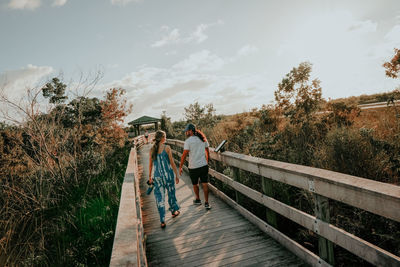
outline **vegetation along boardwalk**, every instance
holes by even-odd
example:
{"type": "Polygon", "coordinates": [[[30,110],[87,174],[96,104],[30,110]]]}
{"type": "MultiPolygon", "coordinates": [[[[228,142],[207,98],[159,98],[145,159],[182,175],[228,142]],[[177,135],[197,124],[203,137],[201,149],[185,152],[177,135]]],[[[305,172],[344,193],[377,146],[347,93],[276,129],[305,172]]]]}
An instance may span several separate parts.
{"type": "Polygon", "coordinates": [[[148,172],[148,156],[151,145],[145,145],[139,150],[141,174],[141,195],[143,215],[143,222],[146,238],[146,249],[148,266],[221,266],[225,265],[234,266],[258,265],[263,266],[305,266],[306,264],[284,248],[273,239],[262,232],[233,209],[211,194],[210,199],[213,208],[207,212],[203,206],[194,206],[192,202],[193,197],[192,188],[188,175],[184,173],[177,187],[177,196],[181,209],[181,214],[174,219],[167,213],[166,220],[167,226],[164,230],[160,228],[159,216],[156,207],[154,195],[146,195],[148,172]]]}

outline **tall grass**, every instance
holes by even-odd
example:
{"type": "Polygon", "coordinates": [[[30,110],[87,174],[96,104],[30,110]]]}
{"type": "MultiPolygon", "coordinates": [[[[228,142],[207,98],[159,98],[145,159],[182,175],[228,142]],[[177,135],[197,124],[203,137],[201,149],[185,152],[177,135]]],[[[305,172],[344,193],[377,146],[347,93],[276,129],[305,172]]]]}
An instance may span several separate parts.
{"type": "Polygon", "coordinates": [[[66,104],[53,105],[47,113],[38,113],[37,100],[32,100],[30,107],[26,108],[16,106],[25,112],[26,117],[18,125],[2,125],[0,135],[0,266],[46,266],[50,265],[71,266],[91,266],[108,265],[118,207],[119,192],[129,150],[129,143],[125,143],[127,135],[118,124],[127,112],[121,90],[111,89],[106,95],[104,100],[93,98],[79,97],[66,104]]]}
{"type": "Polygon", "coordinates": [[[129,152],[129,146],[116,151],[107,161],[107,165],[104,171],[92,180],[88,188],[77,188],[74,195],[71,198],[63,207],[59,209],[60,222],[63,226],[54,238],[49,242],[49,248],[55,248],[50,253],[51,257],[50,262],[59,265],[105,266],[109,264],[113,242],[114,232],[118,211],[121,186],[123,179],[129,152]]]}

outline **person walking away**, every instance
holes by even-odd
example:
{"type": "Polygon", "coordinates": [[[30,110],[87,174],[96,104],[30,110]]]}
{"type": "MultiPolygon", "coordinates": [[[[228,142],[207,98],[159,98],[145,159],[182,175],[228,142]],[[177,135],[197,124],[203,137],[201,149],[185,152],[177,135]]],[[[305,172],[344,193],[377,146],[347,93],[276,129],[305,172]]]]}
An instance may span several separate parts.
{"type": "Polygon", "coordinates": [[[147,130],[146,130],[144,134],[146,142],[147,145],[148,143],[148,138],[149,134],[147,130]]]}
{"type": "Polygon", "coordinates": [[[180,214],[179,207],[176,197],[175,190],[175,183],[178,184],[179,180],[177,169],[172,156],[171,149],[168,145],[165,145],[166,135],[164,131],[158,130],[155,134],[154,143],[150,151],[149,178],[149,183],[154,185],[154,193],[159,214],[162,228],[165,228],[165,191],[167,192],[168,196],[169,211],[171,212],[173,218],[180,214]],[[155,173],[152,175],[153,168],[155,173]],[[175,174],[175,181],[174,183],[174,172],[175,174]]]}
{"type": "Polygon", "coordinates": [[[208,171],[209,149],[209,145],[205,135],[201,131],[196,129],[195,125],[189,123],[184,130],[185,133],[188,138],[185,141],[184,146],[184,150],[181,158],[179,170],[180,175],[182,175],[182,168],[187,157],[189,154],[189,174],[193,186],[193,190],[195,194],[195,198],[192,202],[196,205],[201,205],[201,202],[199,194],[199,180],[202,185],[203,193],[204,191],[205,207],[207,210],[211,209],[208,198],[209,193],[208,184],[208,171]]]}

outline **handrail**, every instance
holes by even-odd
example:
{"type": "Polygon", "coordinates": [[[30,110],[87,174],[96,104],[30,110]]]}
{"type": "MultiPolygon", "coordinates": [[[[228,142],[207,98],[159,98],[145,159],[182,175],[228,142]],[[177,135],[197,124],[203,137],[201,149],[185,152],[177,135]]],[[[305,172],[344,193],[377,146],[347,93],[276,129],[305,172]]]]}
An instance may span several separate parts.
{"type": "MultiPolygon", "coordinates": [[[[277,181],[306,190],[313,194],[317,200],[325,197],[351,205],[390,219],[400,222],[400,187],[367,179],[326,170],[249,156],[231,152],[216,153],[211,147],[210,152],[210,158],[226,165],[256,174],[268,179],[277,181]]],[[[219,180],[230,186],[235,190],[283,216],[297,223],[324,238],[344,248],[354,254],[375,265],[400,266],[400,257],[395,255],[333,225],[317,216],[313,216],[248,187],[235,180],[210,168],[209,174],[219,180]]],[[[312,265],[320,265],[313,257],[305,256],[295,247],[287,247],[312,265]]],[[[166,140],[170,145],[183,148],[184,142],[179,140],[166,140]]],[[[173,151],[175,155],[182,156],[178,151],[173,151]]],[[[264,227],[272,227],[268,224],[264,223],[264,227]]],[[[275,236],[282,236],[283,234],[274,233],[275,236]]]]}
{"type": "Polygon", "coordinates": [[[133,146],[131,149],[128,161],[128,165],[126,170],[121,192],[120,202],[117,221],[112,252],[110,263],[110,266],[147,266],[147,263],[145,251],[144,234],[140,201],[139,177],[137,155],[137,148],[141,147],[144,143],[144,136],[139,136],[133,139],[133,146]]]}

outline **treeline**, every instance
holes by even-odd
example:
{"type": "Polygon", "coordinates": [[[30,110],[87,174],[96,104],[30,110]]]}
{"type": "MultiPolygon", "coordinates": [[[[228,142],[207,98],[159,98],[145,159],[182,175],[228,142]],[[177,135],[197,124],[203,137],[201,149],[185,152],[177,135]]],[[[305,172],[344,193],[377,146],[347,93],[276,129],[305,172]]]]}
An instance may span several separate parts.
{"type": "Polygon", "coordinates": [[[27,106],[21,106],[2,96],[2,103],[25,113],[19,124],[11,124],[1,123],[0,128],[0,266],[103,266],[109,264],[122,180],[124,175],[129,146],[126,142],[126,134],[120,124],[129,110],[123,97],[123,89],[109,89],[103,99],[80,96],[69,101],[65,91],[67,86],[55,78],[35,94],[27,106]],[[48,100],[50,107],[47,112],[39,112],[38,99],[42,94],[48,100]]]}
{"type": "Polygon", "coordinates": [[[359,105],[363,104],[367,104],[381,102],[385,102],[389,104],[394,101],[396,100],[400,100],[400,88],[389,92],[369,95],[351,96],[353,97],[335,99],[330,102],[342,102],[349,105],[354,104],[359,105]]]}
{"type": "MultiPolygon", "coordinates": [[[[164,114],[164,128],[172,138],[185,139],[181,131],[188,121],[193,122],[207,134],[210,144],[215,147],[224,139],[228,140],[226,146],[227,150],[263,158],[326,169],[383,182],[400,185],[400,109],[395,105],[389,105],[385,108],[377,110],[361,111],[353,101],[325,101],[322,97],[322,89],[318,79],[310,80],[312,67],[310,63],[305,62],[294,68],[283,78],[275,92],[275,104],[232,116],[216,116],[212,103],[203,107],[196,102],[185,109],[185,121],[171,123],[164,114]]],[[[400,223],[395,222],[331,200],[331,223],[395,254],[400,256],[400,223]]],[[[308,192],[273,181],[275,198],[285,203],[314,215],[314,199],[308,192]]],[[[314,233],[278,216],[278,229],[308,248],[318,254],[318,238],[314,233]]],[[[335,247],[335,256],[338,266],[369,265],[361,259],[358,259],[339,247],[335,247]]],[[[245,172],[240,181],[248,186],[261,192],[261,178],[245,172]]],[[[248,199],[243,204],[261,218],[266,218],[265,208],[248,199]]],[[[400,71],[399,50],[396,50],[394,65],[385,66],[394,75],[400,71]]],[[[223,190],[229,195],[233,195],[229,188],[213,180],[223,190]]],[[[231,169],[224,169],[225,174],[232,175],[231,169]]],[[[376,94],[369,99],[378,99],[376,94]]]]}

